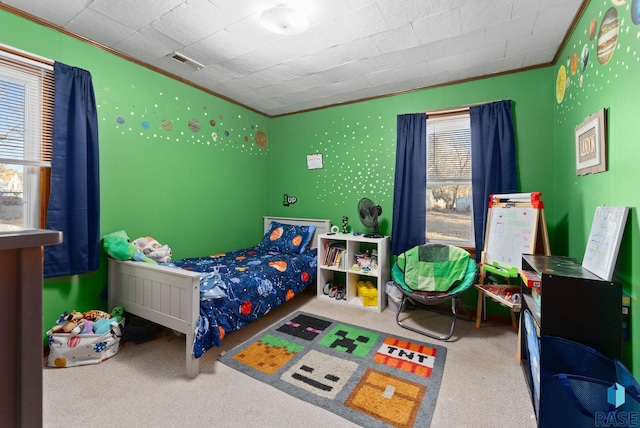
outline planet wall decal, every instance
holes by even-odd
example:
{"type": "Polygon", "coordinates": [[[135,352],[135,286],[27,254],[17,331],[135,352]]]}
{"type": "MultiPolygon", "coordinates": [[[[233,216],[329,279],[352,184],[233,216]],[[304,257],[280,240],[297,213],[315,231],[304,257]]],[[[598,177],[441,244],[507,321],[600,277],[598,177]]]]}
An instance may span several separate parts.
{"type": "Polygon", "coordinates": [[[636,25],[640,24],[640,0],[632,0],[631,7],[631,14],[632,22],[636,25]]]}
{"type": "Polygon", "coordinates": [[[267,136],[265,132],[261,130],[258,130],[255,137],[256,145],[261,149],[265,149],[268,145],[268,140],[267,136]]]}
{"type": "Polygon", "coordinates": [[[566,68],[562,64],[558,70],[556,84],[556,100],[558,104],[562,102],[564,98],[566,87],[567,76],[566,75],[566,68]]]}
{"type": "Polygon", "coordinates": [[[590,23],[589,32],[589,39],[592,40],[594,39],[596,33],[597,27],[597,22],[595,18],[593,18],[590,23]]]}
{"type": "Polygon", "coordinates": [[[188,122],[188,127],[191,131],[195,133],[199,132],[201,127],[199,121],[196,119],[190,119],[188,122]]]}
{"type": "Polygon", "coordinates": [[[618,40],[619,22],[617,10],[613,7],[610,7],[605,14],[601,24],[597,42],[597,55],[599,63],[603,65],[607,64],[610,60],[614,52],[618,40]]]}
{"type": "Polygon", "coordinates": [[[588,44],[584,44],[581,55],[581,70],[584,72],[586,70],[589,60],[589,51],[590,49],[588,44]]]}
{"type": "Polygon", "coordinates": [[[171,120],[167,119],[163,119],[161,122],[161,128],[166,131],[171,131],[173,127],[171,120]]]}

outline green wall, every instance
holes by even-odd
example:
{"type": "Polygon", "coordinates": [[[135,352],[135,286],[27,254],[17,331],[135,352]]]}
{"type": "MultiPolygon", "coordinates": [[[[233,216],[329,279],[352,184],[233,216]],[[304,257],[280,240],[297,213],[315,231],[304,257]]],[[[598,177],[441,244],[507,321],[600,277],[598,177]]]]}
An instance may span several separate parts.
{"type": "Polygon", "coordinates": [[[547,154],[552,150],[553,129],[539,124],[553,121],[552,98],[538,96],[542,92],[546,92],[551,71],[547,68],[432,89],[421,90],[406,94],[277,118],[273,119],[271,127],[274,141],[272,164],[272,193],[269,208],[274,215],[308,216],[331,219],[333,224],[341,224],[342,216],[348,216],[350,225],[357,231],[366,231],[357,216],[358,199],[367,196],[382,206],[381,231],[389,235],[391,227],[395,165],[396,119],[398,114],[432,111],[503,99],[511,99],[516,131],[519,185],[522,192],[541,191],[544,198],[553,194],[552,165],[547,154]],[[306,154],[323,153],[324,168],[307,170],[306,165],[306,154]],[[284,193],[298,197],[295,205],[285,206],[281,203],[284,193]]]}
{"type": "Polygon", "coordinates": [[[625,346],[625,362],[637,376],[640,371],[640,353],[631,351],[631,346],[640,342],[640,314],[636,307],[640,282],[640,244],[637,207],[640,203],[640,194],[634,186],[640,181],[640,147],[636,141],[640,132],[637,102],[637,79],[640,73],[640,8],[637,2],[613,2],[591,1],[575,28],[553,69],[548,91],[553,99],[554,111],[553,117],[555,166],[553,172],[556,186],[555,199],[556,209],[551,220],[554,225],[554,251],[582,260],[595,209],[599,205],[617,206],[624,205],[630,208],[614,278],[622,282],[624,289],[632,298],[631,340],[625,346]],[[581,124],[585,118],[603,108],[607,114],[607,172],[577,177],[575,166],[575,127],[581,124]],[[609,58],[600,34],[606,16],[611,16],[612,30],[607,34],[614,46],[609,58]],[[561,83],[557,85],[558,75],[564,73],[566,77],[563,96],[561,83]],[[578,64],[572,68],[574,53],[578,64]],[[613,3],[626,3],[616,7],[613,3]]]}
{"type": "MultiPolygon", "coordinates": [[[[638,277],[638,216],[636,208],[640,195],[633,187],[640,175],[638,164],[640,149],[634,138],[639,134],[634,86],[640,70],[640,26],[640,6],[635,17],[631,2],[616,7],[610,2],[591,2],[582,16],[555,66],[438,88],[428,89],[370,101],[277,118],[272,121],[273,137],[280,143],[274,147],[270,209],[273,214],[330,218],[334,224],[339,224],[343,215],[347,215],[356,231],[364,230],[357,217],[357,200],[366,195],[383,207],[381,230],[390,234],[394,168],[395,124],[397,114],[431,111],[507,98],[513,101],[516,137],[519,187],[522,192],[541,191],[543,200],[552,254],[569,256],[582,260],[595,208],[599,205],[625,205],[631,208],[614,277],[623,283],[624,290],[632,296],[632,307],[637,301],[638,277]],[[576,175],[574,130],[586,117],[605,107],[608,117],[608,172],[583,176],[576,175]],[[598,42],[601,23],[610,8],[617,13],[617,38],[611,59],[603,65],[598,61],[598,42]],[[322,152],[325,162],[323,170],[306,170],[305,155],[322,152]],[[564,96],[559,103],[556,96],[556,82],[561,65],[567,70],[564,96]],[[280,202],[284,193],[298,197],[295,205],[285,206],[280,202]],[[590,28],[594,19],[595,36],[590,39],[590,28]],[[574,53],[576,57],[573,74],[571,66],[574,53]],[[583,60],[586,51],[590,59],[583,60]]],[[[632,309],[631,338],[625,345],[624,363],[638,373],[640,353],[632,354],[631,346],[640,339],[640,318],[632,309]]],[[[464,304],[475,308],[475,293],[467,293],[464,304]]],[[[492,304],[490,311],[504,314],[504,308],[492,304]]],[[[606,53],[600,47],[601,57],[606,53]]]]}
{"type": "MultiPolygon", "coordinates": [[[[255,136],[261,131],[269,138],[269,122],[268,118],[154,72],[58,32],[0,10],[0,43],[91,71],[98,109],[100,156],[101,198],[101,235],[124,229],[132,240],[141,236],[151,236],[172,248],[174,259],[212,253],[254,244],[262,235],[262,216],[268,214],[269,202],[268,193],[271,151],[270,145],[258,147],[255,136]]],[[[103,255],[100,270],[83,275],[45,280],[43,327],[49,329],[63,311],[106,309],[106,302],[101,295],[106,286],[107,264],[103,255]]]]}
{"type": "MultiPolygon", "coordinates": [[[[412,92],[406,94],[277,118],[272,121],[272,136],[277,143],[273,148],[270,211],[274,215],[329,218],[333,224],[341,225],[342,216],[347,216],[351,227],[360,232],[368,230],[358,221],[357,206],[359,199],[367,196],[383,208],[379,229],[385,234],[391,233],[395,163],[396,119],[398,114],[432,111],[503,99],[512,99],[516,136],[519,187],[522,192],[541,191],[543,200],[553,200],[553,160],[547,155],[553,151],[553,128],[547,125],[553,121],[553,98],[539,95],[548,92],[551,70],[546,68],[443,87],[412,92]],[[322,169],[306,169],[306,154],[322,153],[324,164],[322,169]],[[297,197],[297,203],[288,206],[282,205],[283,194],[297,197]]],[[[465,294],[463,303],[470,308],[476,308],[477,294],[474,290],[465,294]]],[[[508,316],[509,310],[489,300],[488,311],[508,316]]],[[[545,205],[546,217],[554,211],[553,203],[545,205]]]]}
{"type": "MultiPolygon", "coordinates": [[[[133,239],[147,234],[172,247],[175,259],[254,244],[262,234],[260,218],[264,215],[328,218],[337,225],[345,215],[355,231],[365,231],[356,214],[357,200],[366,195],[382,206],[381,232],[391,234],[395,149],[396,115],[406,113],[431,111],[503,99],[512,99],[516,133],[519,187],[521,192],[542,191],[552,253],[582,259],[593,213],[598,204],[631,206],[616,273],[636,303],[638,277],[638,201],[640,193],[633,190],[640,171],[636,163],[640,150],[634,140],[640,123],[635,119],[633,80],[640,69],[640,28],[633,22],[631,2],[615,8],[618,14],[618,38],[612,58],[604,65],[597,61],[598,28],[611,2],[591,2],[554,66],[271,119],[212,96],[52,30],[0,10],[0,42],[90,71],[93,75],[100,125],[102,235],[123,228],[133,239]],[[608,109],[608,172],[576,177],[574,127],[600,108],[608,109]],[[556,100],[556,79],[562,64],[569,73],[562,102],[556,100]],[[306,168],[306,154],[323,153],[324,168],[312,170],[306,168]],[[258,130],[268,135],[268,146],[260,149],[254,141],[258,130]],[[594,40],[588,38],[591,19],[597,20],[594,40]],[[590,51],[585,70],[581,70],[583,49],[590,51]],[[296,204],[283,205],[283,195],[297,198],[296,204]],[[571,73],[571,59],[576,52],[578,60],[575,74],[571,73]]],[[[104,308],[106,303],[100,296],[106,285],[106,262],[99,271],[85,275],[46,280],[44,294],[44,325],[46,329],[63,310],[104,308]]],[[[637,375],[640,355],[632,355],[630,344],[640,340],[640,318],[632,311],[632,337],[625,349],[625,362],[637,375]]],[[[475,307],[475,293],[467,293],[465,306],[475,307]]],[[[489,311],[505,313],[497,304],[489,311]]]]}

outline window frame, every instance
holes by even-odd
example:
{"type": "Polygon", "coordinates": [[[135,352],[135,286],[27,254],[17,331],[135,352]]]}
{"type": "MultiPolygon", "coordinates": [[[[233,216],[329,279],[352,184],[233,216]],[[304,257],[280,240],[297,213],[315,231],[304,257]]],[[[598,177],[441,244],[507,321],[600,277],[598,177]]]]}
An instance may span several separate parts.
{"type": "MultiPolygon", "coordinates": [[[[426,175],[425,179],[426,183],[426,200],[427,205],[425,208],[425,238],[426,242],[458,246],[467,250],[475,257],[475,241],[473,215],[472,191],[471,164],[470,117],[468,108],[428,114],[426,114],[427,125],[426,127],[427,161],[426,175]],[[469,236],[468,240],[441,239],[429,237],[429,229],[428,225],[429,211],[429,193],[431,188],[435,186],[455,185],[456,184],[468,185],[470,202],[469,211],[470,215],[469,236]],[[443,123],[448,120],[452,122],[463,116],[469,130],[468,155],[469,163],[465,170],[469,178],[456,178],[446,177],[430,178],[429,155],[432,149],[430,139],[430,135],[432,135],[433,123],[443,123]]],[[[444,131],[448,131],[446,124],[444,131]]],[[[454,128],[452,129],[465,129],[467,128],[454,128]]]]}
{"type": "Polygon", "coordinates": [[[3,157],[0,149],[0,164],[9,165],[21,165],[23,169],[23,228],[45,228],[47,207],[49,199],[50,188],[51,163],[53,140],[54,78],[53,73],[53,61],[5,45],[0,43],[0,75],[3,79],[18,82],[24,85],[24,128],[22,137],[23,151],[22,156],[11,156],[7,150],[4,154],[8,157],[3,157]]]}

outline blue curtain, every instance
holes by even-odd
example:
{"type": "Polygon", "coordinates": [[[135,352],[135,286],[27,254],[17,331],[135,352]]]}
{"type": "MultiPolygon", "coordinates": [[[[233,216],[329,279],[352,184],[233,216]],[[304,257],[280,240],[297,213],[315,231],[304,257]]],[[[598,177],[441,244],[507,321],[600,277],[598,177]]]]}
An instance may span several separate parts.
{"type": "Polygon", "coordinates": [[[488,209],[489,194],[500,194],[513,193],[518,192],[514,133],[510,99],[469,108],[470,110],[473,202],[474,224],[476,251],[476,260],[480,261],[481,253],[484,248],[484,238],[488,209]]]}
{"type": "Polygon", "coordinates": [[[51,172],[51,187],[47,214],[46,229],[63,231],[63,244],[45,247],[44,266],[45,277],[79,274],[98,269],[100,256],[99,235],[100,214],[98,125],[95,99],[91,75],[88,71],[56,62],[54,66],[55,91],[54,106],[53,150],[51,172]]]}
{"type": "Polygon", "coordinates": [[[422,113],[401,115],[397,116],[397,140],[392,227],[393,238],[391,244],[391,250],[393,254],[397,255],[417,245],[425,244],[426,192],[426,166],[427,162],[426,131],[426,115],[422,113]]]}

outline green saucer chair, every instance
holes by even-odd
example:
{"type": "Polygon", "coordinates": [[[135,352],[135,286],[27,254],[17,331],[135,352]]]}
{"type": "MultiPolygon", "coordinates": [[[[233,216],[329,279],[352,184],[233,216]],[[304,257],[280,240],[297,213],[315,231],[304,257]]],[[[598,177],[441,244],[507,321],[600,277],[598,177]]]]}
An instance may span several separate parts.
{"type": "Polygon", "coordinates": [[[391,274],[394,285],[402,292],[402,298],[396,313],[396,321],[401,327],[438,340],[448,340],[453,334],[460,304],[460,299],[463,293],[475,283],[477,270],[475,261],[466,250],[456,246],[435,244],[423,244],[415,247],[401,254],[393,265],[391,274]],[[407,300],[423,305],[438,305],[451,300],[453,315],[448,335],[441,336],[403,324],[400,320],[400,314],[405,306],[407,300]]]}

